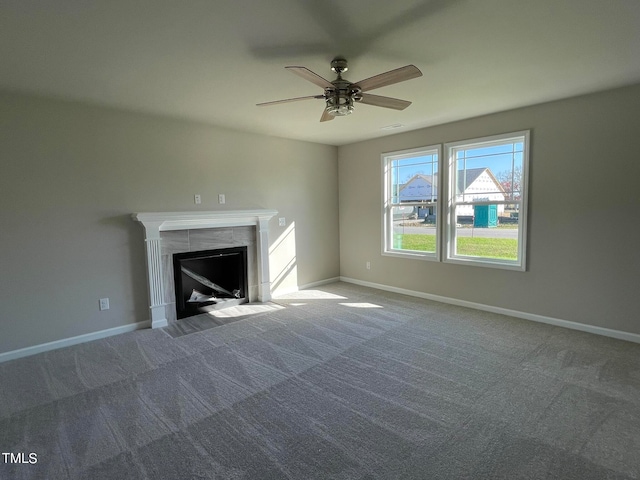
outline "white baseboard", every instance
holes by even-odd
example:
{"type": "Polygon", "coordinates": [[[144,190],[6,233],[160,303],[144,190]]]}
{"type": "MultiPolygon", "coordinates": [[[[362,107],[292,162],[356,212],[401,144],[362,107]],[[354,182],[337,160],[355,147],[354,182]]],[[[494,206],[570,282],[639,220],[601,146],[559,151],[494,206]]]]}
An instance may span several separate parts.
{"type": "MultiPolygon", "coordinates": [[[[0,363],[44,352],[77,344],[124,333],[144,328],[148,328],[152,327],[152,322],[150,320],[132,324],[68,338],[11,351],[0,353],[0,363]]],[[[281,295],[319,286],[340,281],[340,277],[334,277],[328,279],[297,286],[277,290],[273,292],[274,296],[281,295]]],[[[167,320],[153,323],[153,329],[167,326],[167,320]]]]}
{"type": "Polygon", "coordinates": [[[524,312],[472,302],[395,287],[340,276],[340,281],[346,282],[377,289],[406,295],[440,302],[514,317],[571,329],[609,337],[636,343],[640,343],[640,335],[634,333],[611,329],[570,321],[524,312]]]}
{"type": "MultiPolygon", "coordinates": [[[[284,289],[280,289],[273,292],[274,297],[339,281],[430,300],[514,317],[609,337],[636,343],[640,343],[640,335],[632,333],[570,321],[524,312],[472,302],[436,295],[340,276],[284,289]]],[[[0,363],[52,350],[137,330],[151,327],[151,320],[121,326],[37,345],[7,352],[0,353],[0,363]]]]}
{"type": "Polygon", "coordinates": [[[166,319],[160,319],[162,320],[152,321],[150,323],[151,328],[155,329],[158,328],[162,328],[168,326],[168,320],[166,319]]]}
{"type": "Polygon", "coordinates": [[[0,363],[36,354],[77,344],[87,342],[144,328],[149,328],[151,325],[151,320],[139,322],[122,326],[99,331],[45,343],[7,352],[0,353],[0,363]]]}

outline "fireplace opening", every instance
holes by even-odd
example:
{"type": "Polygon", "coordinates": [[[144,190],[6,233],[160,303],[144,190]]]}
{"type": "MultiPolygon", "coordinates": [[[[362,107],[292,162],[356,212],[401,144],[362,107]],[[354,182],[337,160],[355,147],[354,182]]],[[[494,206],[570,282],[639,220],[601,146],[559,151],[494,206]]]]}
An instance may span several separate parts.
{"type": "Polygon", "coordinates": [[[173,259],[177,318],[180,319],[248,302],[247,259],[247,246],[174,254],[173,259]]]}

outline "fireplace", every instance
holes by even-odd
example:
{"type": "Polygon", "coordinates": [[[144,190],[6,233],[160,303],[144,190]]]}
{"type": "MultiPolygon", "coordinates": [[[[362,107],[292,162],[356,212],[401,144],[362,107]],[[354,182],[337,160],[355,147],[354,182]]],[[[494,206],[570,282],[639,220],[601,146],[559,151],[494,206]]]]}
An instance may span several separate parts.
{"type": "Polygon", "coordinates": [[[249,301],[267,302],[271,299],[269,267],[269,221],[277,214],[277,210],[256,209],[250,210],[201,211],[187,212],[153,212],[132,214],[133,219],[144,225],[146,260],[151,328],[160,328],[167,325],[169,321],[177,318],[176,312],[172,262],[169,254],[197,251],[235,246],[239,243],[250,246],[248,251],[249,263],[249,279],[255,279],[249,285],[249,301]],[[252,232],[251,237],[247,239],[248,232],[252,232]]]}
{"type": "Polygon", "coordinates": [[[173,254],[173,268],[174,274],[176,314],[178,319],[184,318],[248,302],[247,259],[247,246],[235,247],[173,254]]]}

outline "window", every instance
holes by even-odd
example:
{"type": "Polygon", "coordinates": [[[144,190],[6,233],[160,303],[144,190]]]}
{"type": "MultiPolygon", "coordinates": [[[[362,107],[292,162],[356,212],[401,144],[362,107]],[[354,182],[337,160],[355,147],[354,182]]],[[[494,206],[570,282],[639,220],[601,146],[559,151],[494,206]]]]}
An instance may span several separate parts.
{"type": "Polygon", "coordinates": [[[383,154],[384,192],[383,253],[389,255],[399,255],[434,259],[438,259],[440,231],[438,219],[438,207],[440,147],[436,146],[398,152],[383,154]]]}
{"type": "Polygon", "coordinates": [[[503,135],[445,144],[448,162],[447,195],[448,199],[445,260],[466,263],[480,263],[486,266],[494,266],[524,270],[526,266],[525,260],[528,160],[529,131],[503,135]]]}
{"type": "Polygon", "coordinates": [[[526,270],[526,226],[529,132],[525,131],[445,144],[446,157],[442,158],[440,145],[382,154],[383,180],[383,254],[388,255],[520,270],[526,270]]]}

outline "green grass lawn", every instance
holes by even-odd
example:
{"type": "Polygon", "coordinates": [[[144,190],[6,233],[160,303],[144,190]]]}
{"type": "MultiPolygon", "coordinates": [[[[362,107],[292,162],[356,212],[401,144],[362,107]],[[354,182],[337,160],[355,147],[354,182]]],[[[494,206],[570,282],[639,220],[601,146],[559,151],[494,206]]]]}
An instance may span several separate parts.
{"type": "MultiPolygon", "coordinates": [[[[517,260],[517,239],[498,238],[458,237],[457,242],[457,254],[489,258],[493,258],[517,260]]],[[[420,251],[435,252],[436,245],[435,240],[435,235],[413,234],[394,234],[394,248],[399,249],[420,251]]]]}

